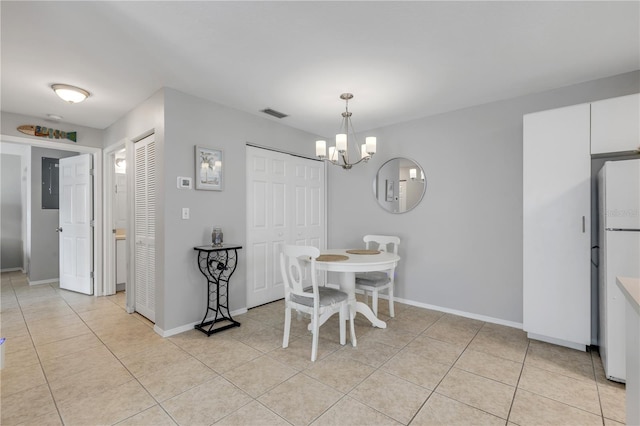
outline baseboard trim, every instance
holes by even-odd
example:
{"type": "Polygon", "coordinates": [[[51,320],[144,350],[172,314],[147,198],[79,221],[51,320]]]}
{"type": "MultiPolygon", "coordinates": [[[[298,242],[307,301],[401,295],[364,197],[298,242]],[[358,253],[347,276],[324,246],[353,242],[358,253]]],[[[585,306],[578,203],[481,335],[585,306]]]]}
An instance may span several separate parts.
{"type": "MultiPolygon", "coordinates": [[[[154,325],[154,331],[158,334],[163,337],[168,337],[188,331],[194,329],[194,326],[200,324],[201,322],[200,320],[195,322],[167,330],[163,330],[156,325],[154,325]]],[[[247,312],[247,308],[242,308],[231,312],[231,316],[234,317],[238,315],[241,315],[247,312]]],[[[214,318],[208,318],[204,321],[208,321],[214,318]]]]}
{"type": "Polygon", "coordinates": [[[55,282],[59,282],[59,278],[53,278],[55,279],[40,280],[34,281],[28,280],[29,285],[37,285],[50,284],[55,282]]]}
{"type": "Polygon", "coordinates": [[[18,268],[10,268],[0,269],[1,274],[2,273],[9,272],[23,272],[24,274],[24,269],[20,267],[16,267],[18,268]]]}
{"type": "MultiPolygon", "coordinates": [[[[395,297],[394,298],[395,301],[409,305],[418,307],[456,315],[463,317],[518,329],[522,329],[524,324],[491,317],[462,311],[438,306],[395,297]]],[[[168,337],[187,331],[191,330],[201,321],[198,321],[182,326],[167,330],[163,330],[156,326],[154,326],[154,331],[162,337],[168,337]]],[[[231,312],[232,317],[233,317],[247,313],[247,308],[242,308],[231,312]]],[[[379,299],[388,299],[386,295],[380,294],[379,299]]]]}
{"type": "Polygon", "coordinates": [[[533,333],[527,333],[527,337],[530,339],[541,341],[552,344],[566,347],[584,352],[587,350],[587,345],[568,341],[556,338],[546,336],[533,333]]]}
{"type": "MultiPolygon", "coordinates": [[[[395,301],[409,305],[456,315],[485,322],[506,326],[518,329],[523,329],[523,324],[515,322],[492,317],[443,307],[435,305],[427,304],[410,300],[394,297],[395,301]]],[[[386,296],[381,294],[380,298],[388,299],[386,296]]]]}

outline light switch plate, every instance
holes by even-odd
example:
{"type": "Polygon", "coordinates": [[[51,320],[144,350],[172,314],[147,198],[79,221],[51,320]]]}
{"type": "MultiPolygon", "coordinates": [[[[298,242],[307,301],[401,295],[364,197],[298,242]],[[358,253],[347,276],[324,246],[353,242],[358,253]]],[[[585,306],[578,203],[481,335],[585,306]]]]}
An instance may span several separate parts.
{"type": "Polygon", "coordinates": [[[190,209],[188,208],[182,208],[182,219],[185,220],[189,219],[190,217],[190,209]]]}

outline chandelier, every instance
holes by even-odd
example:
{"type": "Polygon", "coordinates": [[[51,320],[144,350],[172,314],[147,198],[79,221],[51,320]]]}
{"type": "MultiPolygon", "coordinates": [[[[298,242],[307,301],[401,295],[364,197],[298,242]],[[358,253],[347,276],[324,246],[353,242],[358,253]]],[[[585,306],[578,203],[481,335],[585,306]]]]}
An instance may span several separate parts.
{"type": "Polygon", "coordinates": [[[329,154],[327,158],[327,152],[326,141],[322,140],[316,141],[316,154],[321,160],[325,160],[346,170],[350,169],[355,165],[363,161],[366,162],[376,153],[376,137],[366,137],[364,144],[358,146],[351,120],[352,113],[348,111],[348,101],[353,98],[353,94],[349,93],[342,93],[339,98],[345,100],[345,112],[342,112],[341,133],[337,134],[335,146],[329,147],[329,154]],[[352,156],[353,162],[350,162],[349,155],[349,150],[350,142],[352,147],[352,156]],[[358,158],[357,162],[354,158],[358,158]]]}

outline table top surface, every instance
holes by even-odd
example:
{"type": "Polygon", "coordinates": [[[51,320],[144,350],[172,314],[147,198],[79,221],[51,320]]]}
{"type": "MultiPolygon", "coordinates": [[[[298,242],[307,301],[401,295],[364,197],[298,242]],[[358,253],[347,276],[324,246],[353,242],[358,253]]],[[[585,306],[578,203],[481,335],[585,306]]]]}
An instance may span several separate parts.
{"type": "Polygon", "coordinates": [[[241,249],[242,247],[241,245],[233,244],[224,244],[221,246],[211,246],[213,245],[198,246],[194,247],[194,250],[200,251],[211,252],[215,251],[228,250],[241,249]]]}
{"type": "Polygon", "coordinates": [[[327,249],[321,251],[321,255],[326,254],[331,254],[347,256],[349,259],[332,261],[317,261],[315,266],[319,269],[324,269],[338,271],[359,271],[378,270],[381,268],[387,268],[397,263],[401,259],[397,254],[386,252],[381,252],[378,254],[352,254],[345,251],[349,249],[327,249]]]}

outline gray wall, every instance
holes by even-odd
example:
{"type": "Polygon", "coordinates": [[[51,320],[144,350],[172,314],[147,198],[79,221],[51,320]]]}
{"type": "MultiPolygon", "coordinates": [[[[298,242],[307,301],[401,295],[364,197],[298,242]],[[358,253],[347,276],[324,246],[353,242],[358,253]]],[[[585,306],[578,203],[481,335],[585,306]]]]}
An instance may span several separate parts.
{"type": "Polygon", "coordinates": [[[640,70],[630,73],[420,119],[367,132],[378,137],[378,152],[368,164],[346,171],[333,167],[329,168],[328,211],[329,234],[328,245],[335,247],[360,246],[362,235],[369,233],[392,234],[401,237],[400,254],[402,261],[397,269],[397,297],[517,324],[522,324],[522,116],[527,113],[640,92],[640,70]],[[424,168],[428,189],[421,204],[409,213],[393,215],[382,210],[376,203],[371,192],[371,183],[379,166],[389,159],[398,156],[414,159],[424,168]]]}
{"type": "Polygon", "coordinates": [[[41,197],[42,191],[42,157],[63,158],[78,155],[73,152],[33,147],[31,153],[31,251],[29,261],[29,272],[28,277],[30,282],[34,282],[59,279],[59,235],[55,230],[59,225],[59,209],[42,209],[41,197]]]}
{"type": "MultiPolygon", "coordinates": [[[[206,281],[197,267],[194,246],[210,243],[211,227],[216,224],[223,228],[225,242],[244,245],[246,240],[246,175],[245,152],[247,142],[271,147],[312,157],[315,153],[315,141],[317,136],[284,126],[273,119],[264,118],[242,112],[170,89],[164,88],[105,131],[105,147],[127,139],[132,139],[154,128],[158,150],[158,176],[163,176],[158,193],[157,228],[156,232],[157,262],[156,325],[163,330],[169,330],[201,320],[206,304],[206,281]],[[194,145],[200,145],[222,149],[225,157],[224,192],[177,189],[176,180],[177,176],[194,176],[194,145]],[[181,210],[184,206],[190,208],[190,220],[181,220],[181,210]]],[[[245,249],[239,251],[239,265],[232,278],[230,290],[230,310],[237,310],[246,307],[245,249]]]]}
{"type": "Polygon", "coordinates": [[[23,269],[22,216],[23,208],[22,204],[21,163],[21,157],[17,155],[5,154],[0,155],[1,159],[0,170],[0,220],[1,224],[0,235],[0,269],[4,270],[13,269],[23,269]]]}

